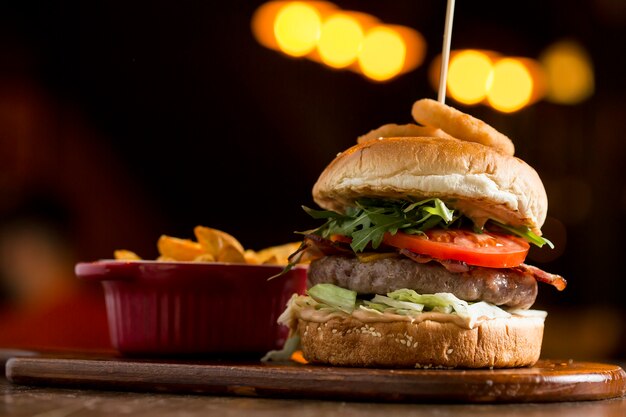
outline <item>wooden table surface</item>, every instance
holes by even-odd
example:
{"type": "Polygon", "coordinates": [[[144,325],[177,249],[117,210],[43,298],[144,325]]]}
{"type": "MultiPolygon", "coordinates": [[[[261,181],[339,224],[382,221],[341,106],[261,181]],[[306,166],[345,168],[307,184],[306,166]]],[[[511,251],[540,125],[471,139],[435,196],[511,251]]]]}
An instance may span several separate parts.
{"type": "Polygon", "coordinates": [[[184,395],[82,390],[71,389],[32,387],[11,384],[5,379],[0,379],[0,416],[74,417],[125,416],[181,416],[188,417],[212,415],[253,417],[258,416],[278,417],[295,415],[299,417],[346,416],[364,417],[378,415],[456,417],[473,416],[542,417],[546,416],[571,417],[587,416],[626,417],[626,397],[610,400],[536,404],[470,405],[460,404],[400,404],[252,398],[197,395],[184,395]]]}
{"type": "Polygon", "coordinates": [[[229,396],[197,395],[73,389],[19,385],[10,383],[0,372],[0,416],[72,417],[127,416],[178,416],[191,417],[208,415],[253,417],[258,416],[279,417],[284,416],[313,417],[352,416],[365,417],[377,415],[429,416],[438,417],[492,416],[523,417],[576,417],[581,416],[626,417],[626,397],[608,400],[552,403],[480,404],[442,404],[378,403],[289,399],[275,399],[229,396]]]}

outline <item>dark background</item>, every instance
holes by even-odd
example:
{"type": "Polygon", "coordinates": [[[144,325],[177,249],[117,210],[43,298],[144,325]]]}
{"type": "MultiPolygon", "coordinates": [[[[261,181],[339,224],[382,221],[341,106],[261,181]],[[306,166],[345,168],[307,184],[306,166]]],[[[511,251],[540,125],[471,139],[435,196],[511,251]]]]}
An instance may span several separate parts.
{"type": "MultiPolygon", "coordinates": [[[[63,1],[43,2],[2,2],[0,8],[0,215],[4,224],[35,218],[55,229],[71,249],[74,261],[110,258],[114,249],[127,248],[148,259],[157,257],[156,242],[161,234],[192,238],[193,226],[200,224],[231,232],[247,247],[255,249],[299,239],[293,232],[315,226],[299,205],[313,205],[310,192],[318,175],[335,154],[355,143],[356,137],[385,123],[410,123],[410,107],[416,99],[438,95],[428,81],[428,66],[440,52],[446,6],[444,0],[404,1],[336,1],[340,8],[370,13],[385,22],[412,27],[423,34],[429,48],[423,66],[386,83],[374,83],[352,72],[332,70],[305,59],[293,59],[258,45],[250,30],[251,15],[262,2],[63,1]]],[[[538,170],[548,192],[550,211],[543,233],[558,245],[556,250],[533,250],[529,263],[566,277],[570,284],[562,294],[542,283],[536,307],[549,309],[556,330],[546,335],[547,348],[559,355],[558,338],[573,343],[586,337],[592,346],[581,354],[624,357],[625,277],[623,265],[626,201],[624,120],[626,6],[622,0],[580,1],[550,0],[521,2],[457,1],[451,48],[492,49],[506,55],[537,58],[548,45],[563,38],[577,41],[589,51],[595,69],[596,92],[591,98],[573,107],[541,102],[507,116],[483,106],[465,107],[449,99],[448,103],[483,120],[514,139],[516,154],[538,170]],[[593,339],[609,340],[594,351],[593,339]]]]}

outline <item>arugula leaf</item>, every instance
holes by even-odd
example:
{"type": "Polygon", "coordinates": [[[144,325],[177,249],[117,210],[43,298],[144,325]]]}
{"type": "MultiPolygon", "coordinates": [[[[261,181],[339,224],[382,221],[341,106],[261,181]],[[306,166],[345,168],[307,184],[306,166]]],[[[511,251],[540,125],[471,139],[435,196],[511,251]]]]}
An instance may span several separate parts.
{"type": "Polygon", "coordinates": [[[435,207],[433,208],[426,206],[424,208],[427,212],[440,217],[447,223],[452,222],[453,218],[454,211],[449,209],[440,199],[434,199],[435,207]]]}
{"type": "MultiPolygon", "coordinates": [[[[347,209],[345,214],[338,213],[326,210],[316,210],[303,206],[304,209],[312,218],[326,220],[324,224],[316,229],[306,232],[317,234],[325,238],[329,238],[336,234],[352,238],[351,248],[356,252],[362,252],[369,246],[375,249],[379,247],[383,240],[385,233],[395,234],[399,231],[409,234],[422,234],[429,229],[438,228],[471,228],[473,224],[471,220],[452,209],[448,208],[444,202],[438,198],[431,198],[418,201],[410,201],[386,199],[363,198],[356,201],[354,206],[347,209]]],[[[555,247],[548,239],[538,236],[527,227],[511,227],[490,219],[491,223],[511,233],[521,237],[541,248],[545,243],[552,248],[555,247]]],[[[474,231],[478,233],[482,232],[474,226],[474,231]]]]}
{"type": "Polygon", "coordinates": [[[395,221],[390,223],[384,223],[376,224],[375,226],[359,230],[352,233],[352,238],[351,247],[355,252],[364,251],[370,241],[374,249],[378,248],[382,242],[385,233],[388,232],[395,234],[398,229],[395,225],[398,221],[395,221]]]}
{"type": "Polygon", "coordinates": [[[546,238],[539,236],[533,232],[526,226],[515,227],[503,224],[493,220],[489,220],[493,223],[499,227],[510,232],[511,233],[523,238],[529,242],[541,248],[545,243],[552,249],[554,249],[554,244],[546,238]]]}
{"type": "Polygon", "coordinates": [[[424,200],[411,204],[403,210],[406,214],[407,213],[418,208],[432,215],[438,216],[444,220],[447,224],[453,220],[453,216],[454,210],[450,210],[440,199],[436,198],[432,198],[430,199],[424,200]],[[426,205],[426,204],[431,202],[435,203],[433,207],[426,205]]]}
{"type": "Polygon", "coordinates": [[[332,211],[326,210],[318,210],[312,209],[303,205],[301,206],[303,210],[313,218],[316,219],[324,219],[341,217],[342,216],[338,213],[332,211]]]}
{"type": "Polygon", "coordinates": [[[355,205],[345,215],[329,211],[314,210],[303,206],[304,210],[314,218],[319,219],[326,219],[326,223],[312,232],[327,238],[335,234],[352,237],[351,247],[356,252],[362,252],[370,245],[375,249],[379,247],[386,233],[394,234],[401,230],[408,233],[417,234],[434,227],[447,227],[459,218],[454,216],[454,210],[449,209],[440,199],[433,198],[415,202],[392,200],[384,200],[364,198],[356,201],[355,205]]]}

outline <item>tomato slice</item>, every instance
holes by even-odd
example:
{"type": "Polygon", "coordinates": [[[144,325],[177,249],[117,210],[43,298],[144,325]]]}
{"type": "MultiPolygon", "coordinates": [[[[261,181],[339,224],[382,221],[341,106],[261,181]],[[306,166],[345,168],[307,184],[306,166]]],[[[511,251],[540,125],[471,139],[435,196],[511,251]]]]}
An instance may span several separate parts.
{"type": "Polygon", "coordinates": [[[515,236],[497,234],[489,232],[475,233],[465,230],[432,229],[425,232],[425,235],[412,235],[398,232],[394,235],[386,233],[382,242],[387,245],[425,255],[442,260],[453,260],[462,261],[471,265],[496,268],[508,268],[520,265],[525,259],[529,250],[529,244],[522,239],[515,236]]]}

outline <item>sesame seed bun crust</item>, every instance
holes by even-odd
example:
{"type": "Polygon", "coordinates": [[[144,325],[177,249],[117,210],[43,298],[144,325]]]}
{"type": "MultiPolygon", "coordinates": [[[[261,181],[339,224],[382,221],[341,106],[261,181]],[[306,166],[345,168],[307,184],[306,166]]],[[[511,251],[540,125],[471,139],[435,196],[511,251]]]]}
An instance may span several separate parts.
{"type": "Polygon", "coordinates": [[[489,218],[514,226],[527,226],[538,235],[547,215],[547,196],[542,182],[535,170],[520,159],[479,143],[463,141],[452,138],[418,137],[394,137],[360,143],[339,154],[324,170],[313,188],[313,200],[322,208],[342,212],[358,198],[371,197],[404,199],[409,196],[415,199],[437,197],[459,210],[479,223],[489,218]]]}
{"type": "Polygon", "coordinates": [[[483,321],[472,329],[463,328],[453,323],[426,320],[418,323],[412,323],[404,321],[364,323],[352,317],[334,318],[322,323],[298,319],[298,331],[304,356],[311,363],[358,367],[432,368],[501,368],[531,366],[539,360],[544,327],[543,318],[515,317],[483,321]]]}

